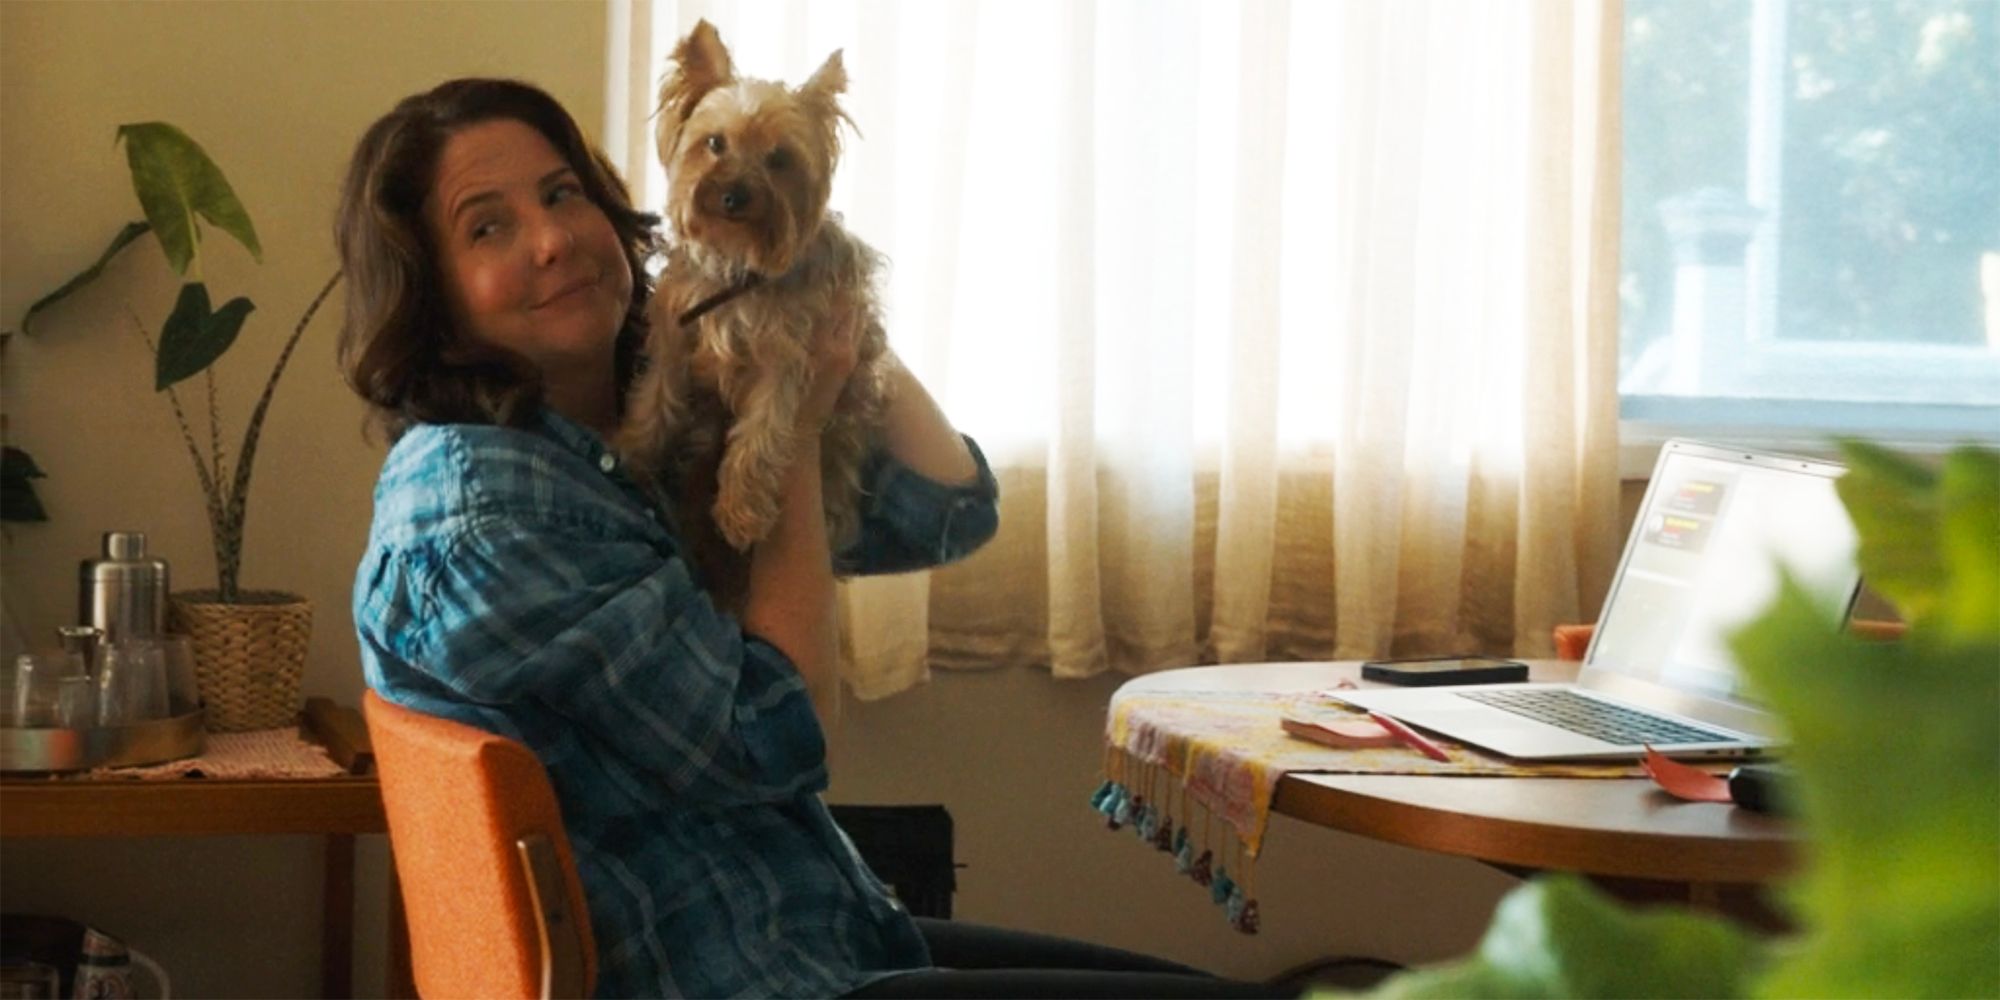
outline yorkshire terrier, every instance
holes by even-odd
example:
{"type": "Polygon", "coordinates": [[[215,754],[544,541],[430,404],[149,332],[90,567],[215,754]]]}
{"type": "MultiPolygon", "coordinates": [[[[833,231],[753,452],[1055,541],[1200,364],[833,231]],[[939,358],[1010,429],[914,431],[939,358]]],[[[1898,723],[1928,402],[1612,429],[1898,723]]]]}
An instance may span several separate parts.
{"type": "Polygon", "coordinates": [[[742,554],[770,532],[779,515],[781,484],[798,448],[796,418],[815,373],[814,337],[844,309],[856,310],[858,361],[821,438],[822,478],[829,538],[836,547],[852,540],[859,526],[860,466],[885,413],[891,365],[873,281],[883,258],[846,230],[827,206],[840,148],[839,126],[853,124],[837,100],[848,81],[838,50],[801,86],[738,76],[716,29],[704,20],[679,42],[659,95],[657,143],[669,182],[666,215],[671,237],[651,307],[649,364],[634,386],[619,437],[619,450],[651,484],[673,483],[684,532],[717,531],[730,549],[742,554]]]}

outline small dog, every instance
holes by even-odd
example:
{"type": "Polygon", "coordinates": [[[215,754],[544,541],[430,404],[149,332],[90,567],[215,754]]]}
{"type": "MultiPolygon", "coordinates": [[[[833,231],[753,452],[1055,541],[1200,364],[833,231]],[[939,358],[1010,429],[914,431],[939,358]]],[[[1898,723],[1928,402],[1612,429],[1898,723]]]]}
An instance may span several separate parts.
{"type": "Polygon", "coordinates": [[[813,338],[842,309],[856,309],[858,360],[822,438],[822,477],[829,536],[836,548],[853,538],[859,526],[860,465],[886,410],[891,365],[874,285],[882,257],[844,229],[827,204],[840,151],[839,126],[852,123],[837,100],[848,82],[838,50],[800,87],[737,76],[717,31],[704,19],[678,44],[659,94],[657,142],[669,183],[666,217],[672,236],[652,303],[649,365],[633,386],[617,447],[644,480],[659,484],[672,477],[684,532],[716,529],[729,548],[741,554],[768,534],[778,517],[782,480],[797,450],[796,416],[814,375],[813,338]]]}

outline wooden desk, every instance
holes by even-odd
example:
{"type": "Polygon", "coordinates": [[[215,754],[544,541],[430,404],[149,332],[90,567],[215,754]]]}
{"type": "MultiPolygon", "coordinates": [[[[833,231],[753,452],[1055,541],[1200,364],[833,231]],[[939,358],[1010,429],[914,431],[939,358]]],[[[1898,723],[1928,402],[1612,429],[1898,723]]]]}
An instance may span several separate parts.
{"type": "MultiPolygon", "coordinates": [[[[1273,811],[1315,824],[1401,845],[1476,859],[1510,871],[1555,870],[1583,873],[1623,898],[1634,901],[1678,900],[1714,909],[1759,926],[1782,926],[1756,890],[1791,871],[1797,859],[1793,831],[1788,823],[1719,803],[1692,803],[1674,799],[1645,779],[1586,779],[1294,773],[1286,775],[1274,790],[1273,811]]],[[[1183,669],[1142,676],[1124,684],[1114,698],[1127,693],[1187,691],[1310,692],[1359,678],[1357,662],[1247,665],[1183,669]]],[[[1531,680],[1572,680],[1578,665],[1571,662],[1531,662],[1531,680]]]]}
{"type": "MultiPolygon", "coordinates": [[[[298,834],[325,836],[321,987],[325,997],[353,996],[352,979],[355,835],[388,832],[365,727],[358,712],[317,697],[308,701],[302,725],[307,736],[325,745],[335,761],[350,770],[347,776],[322,779],[282,780],[175,779],[159,781],[14,779],[0,780],[0,837],[116,837],[298,834]]],[[[391,879],[391,992],[400,996],[396,960],[407,962],[407,945],[398,952],[395,940],[403,931],[393,875],[391,879]]]]}

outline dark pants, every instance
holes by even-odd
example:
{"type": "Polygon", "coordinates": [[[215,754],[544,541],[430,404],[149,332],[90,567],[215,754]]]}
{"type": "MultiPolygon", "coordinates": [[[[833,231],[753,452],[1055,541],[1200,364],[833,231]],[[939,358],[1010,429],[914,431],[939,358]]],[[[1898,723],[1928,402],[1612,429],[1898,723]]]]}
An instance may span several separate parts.
{"type": "Polygon", "coordinates": [[[1084,942],[963,922],[918,918],[916,922],[930,948],[935,968],[901,974],[871,984],[848,995],[857,998],[959,998],[992,997],[1053,998],[1268,998],[1293,995],[1262,984],[1223,979],[1172,962],[1084,942]]]}

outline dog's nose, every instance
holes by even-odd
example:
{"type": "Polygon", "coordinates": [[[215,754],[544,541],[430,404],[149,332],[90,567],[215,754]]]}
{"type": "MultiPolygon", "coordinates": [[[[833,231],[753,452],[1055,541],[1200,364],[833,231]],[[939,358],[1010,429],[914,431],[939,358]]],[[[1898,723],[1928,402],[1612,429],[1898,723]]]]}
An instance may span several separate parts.
{"type": "Polygon", "coordinates": [[[753,196],[747,185],[739,183],[730,186],[722,193],[721,204],[725,212],[731,216],[738,216],[744,213],[752,204],[753,196]]]}

